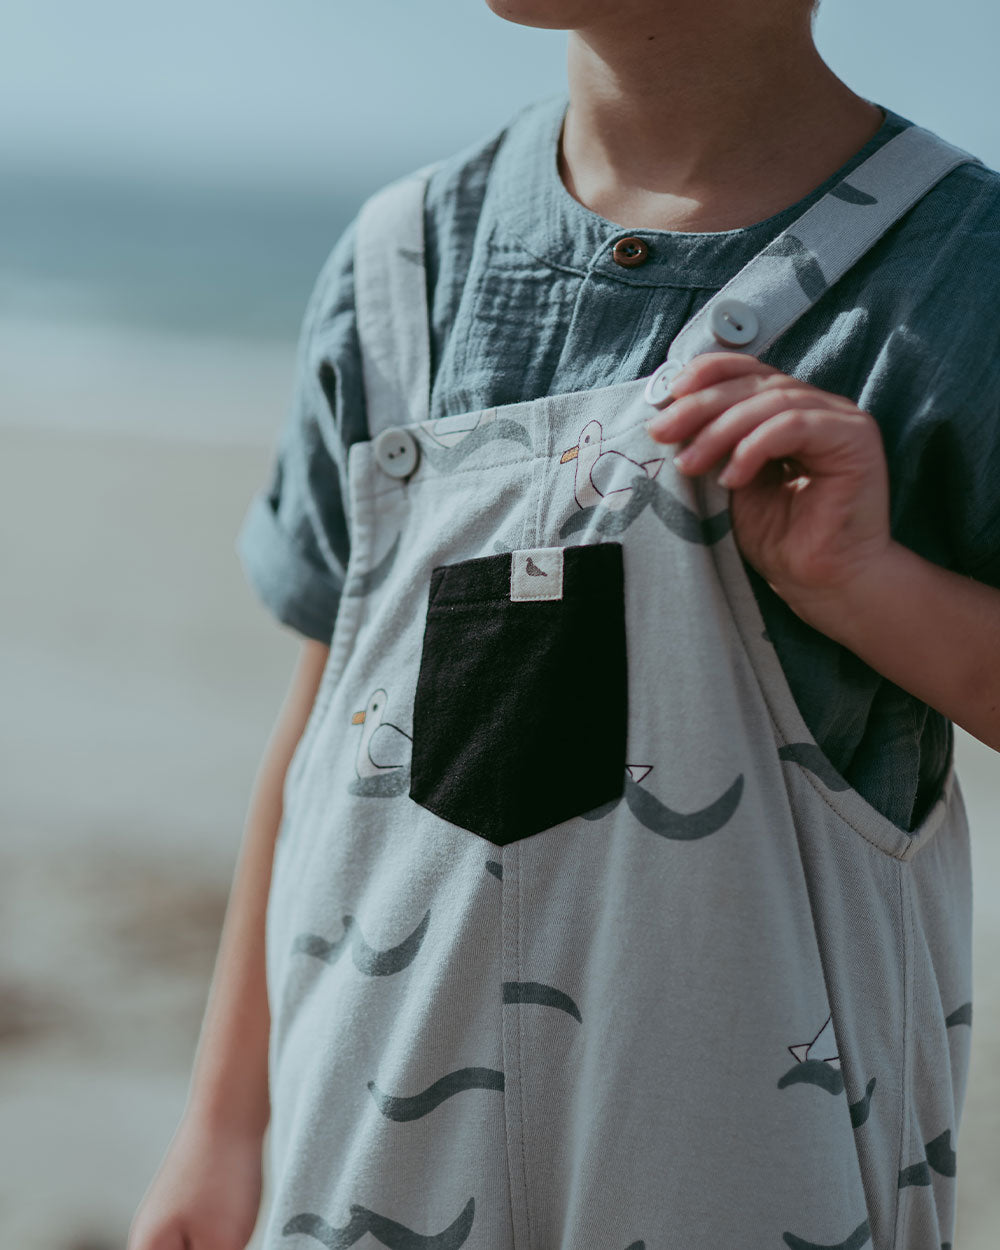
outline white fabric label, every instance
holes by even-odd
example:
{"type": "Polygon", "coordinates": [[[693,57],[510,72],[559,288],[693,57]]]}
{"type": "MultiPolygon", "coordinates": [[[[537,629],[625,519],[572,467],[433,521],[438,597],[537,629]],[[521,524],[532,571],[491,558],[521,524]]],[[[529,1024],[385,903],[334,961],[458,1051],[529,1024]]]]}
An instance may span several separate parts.
{"type": "Polygon", "coordinates": [[[524,602],[544,600],[561,600],[563,594],[564,547],[549,547],[536,549],[512,551],[511,559],[510,598],[512,602],[524,602]]]}

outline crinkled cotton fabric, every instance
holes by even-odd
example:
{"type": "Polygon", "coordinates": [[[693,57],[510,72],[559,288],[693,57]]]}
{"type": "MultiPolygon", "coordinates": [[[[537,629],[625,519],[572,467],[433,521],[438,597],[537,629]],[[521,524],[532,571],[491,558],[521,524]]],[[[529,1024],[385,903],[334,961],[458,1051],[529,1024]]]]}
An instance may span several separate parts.
{"type": "MultiPolygon", "coordinates": [[[[566,101],[559,97],[526,109],[496,136],[446,161],[431,177],[426,206],[427,282],[431,313],[432,414],[437,417],[631,380],[653,371],[682,325],[757,252],[866,157],[912,122],[888,108],[881,129],[831,177],[791,207],[752,226],[720,232],[650,231],[616,225],[587,210],[569,195],[558,176],[557,150],[566,101]],[[644,265],[625,269],[612,259],[613,245],[626,234],[643,238],[650,250],[644,265]]],[[[855,401],[879,421],[890,469],[893,537],[934,562],[1000,587],[1000,323],[992,304],[1000,284],[1000,173],[983,166],[963,165],[934,188],[762,358],[776,368],[855,401]]],[[[350,541],[344,506],[347,451],[368,435],[354,305],[353,226],[335,246],[318,280],[303,323],[295,398],[267,484],[251,507],[239,545],[244,567],[257,592],[278,618],[305,635],[328,642],[340,602],[350,541]]],[[[854,654],[801,621],[748,565],[755,595],[799,706],[811,731],[843,777],[902,829],[913,829],[940,792],[951,747],[951,726],[943,716],[875,672],[854,654]]]]}

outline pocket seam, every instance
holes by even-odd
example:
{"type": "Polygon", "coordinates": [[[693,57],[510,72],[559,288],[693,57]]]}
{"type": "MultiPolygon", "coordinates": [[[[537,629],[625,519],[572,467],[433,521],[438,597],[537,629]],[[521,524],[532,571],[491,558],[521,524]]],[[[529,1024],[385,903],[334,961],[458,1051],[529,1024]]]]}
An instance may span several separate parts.
{"type": "MultiPolygon", "coordinates": [[[[769,721],[775,748],[804,742],[817,749],[832,769],[831,761],[810,730],[791,691],[780,658],[770,644],[766,650],[758,635],[765,625],[733,531],[711,547],[710,554],[731,621],[734,637],[750,668],[769,721]]],[[[937,799],[915,830],[905,830],[890,819],[844,778],[843,800],[839,803],[806,766],[797,765],[797,770],[838,821],[888,859],[903,862],[911,861],[948,820],[956,777],[953,757],[937,799]],[[871,833],[862,826],[869,823],[875,828],[871,833]]],[[[695,486],[699,501],[699,512],[709,513],[710,483],[704,479],[695,486]]]]}
{"type": "MultiPolygon", "coordinates": [[[[887,859],[899,862],[910,862],[919,850],[934,837],[940,827],[941,819],[935,817],[936,822],[932,830],[926,834],[921,834],[920,829],[909,832],[896,827],[901,835],[910,839],[909,843],[897,849],[888,849],[856,824],[831,801],[820,781],[808,769],[797,766],[800,773],[835,817],[887,859]]],[[[953,762],[945,776],[941,794],[927,814],[923,823],[927,824],[945,797],[954,765],[953,762]]],[[[777,740],[785,746],[784,736],[772,713],[769,703],[765,696],[769,719],[777,740]]],[[[860,793],[848,785],[849,792],[860,793]]]]}
{"type": "MultiPolygon", "coordinates": [[[[909,875],[899,871],[900,923],[902,945],[903,997],[902,1059],[900,1072],[901,1088],[899,1103],[900,1116],[899,1145],[897,1160],[897,1177],[901,1173],[907,1151],[910,1119],[909,1084],[911,1069],[911,1046],[913,999],[912,938],[912,888],[909,875]]],[[[897,1199],[893,1216],[893,1224],[890,1246],[898,1246],[900,1232],[905,1233],[908,1205],[904,1203],[904,1191],[897,1188],[897,1199]]]]}

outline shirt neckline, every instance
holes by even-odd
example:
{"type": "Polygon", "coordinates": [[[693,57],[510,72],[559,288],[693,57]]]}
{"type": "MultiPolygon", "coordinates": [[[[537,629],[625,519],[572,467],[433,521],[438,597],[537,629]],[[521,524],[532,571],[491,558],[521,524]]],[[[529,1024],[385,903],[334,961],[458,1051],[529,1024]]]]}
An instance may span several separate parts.
{"type": "Polygon", "coordinates": [[[569,101],[564,93],[528,107],[512,123],[497,154],[490,183],[498,202],[495,217],[500,232],[516,236],[517,243],[537,259],[555,268],[584,275],[597,271],[607,278],[632,285],[718,288],[813,204],[892,137],[914,123],[885,106],[869,100],[884,113],[882,125],[868,141],[824,181],[793,204],[758,222],[724,231],[698,232],[628,228],[604,218],[575,199],[564,185],[558,167],[558,145],[569,101]],[[623,237],[639,237],[649,245],[649,256],[642,265],[628,270],[611,260],[613,245],[623,237]]]}

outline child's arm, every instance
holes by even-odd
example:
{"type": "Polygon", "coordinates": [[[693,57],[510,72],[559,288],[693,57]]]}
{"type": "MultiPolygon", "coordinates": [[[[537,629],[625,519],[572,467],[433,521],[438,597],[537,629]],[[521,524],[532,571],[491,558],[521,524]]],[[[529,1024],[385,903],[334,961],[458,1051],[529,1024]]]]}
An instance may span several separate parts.
{"type": "Polygon", "coordinates": [[[885,677],[946,716],[987,745],[1000,752],[1000,590],[930,562],[909,549],[893,541],[880,561],[835,595],[819,597],[799,612],[811,625],[848,648],[885,677]]]}
{"type": "Polygon", "coordinates": [[[252,1233],[257,1217],[262,1187],[262,1140],[269,1118],[267,1059],[270,1021],[265,979],[264,924],[275,842],[281,820],[285,774],[310,713],[329,651],[327,645],[305,638],[288,691],[258,768],[228,903],[184,1113],[164,1159],[132,1221],[127,1250],[243,1250],[252,1233]]]}
{"type": "Polygon", "coordinates": [[[659,441],[685,444],[678,464],[684,473],[701,474],[728,454],[730,460],[718,481],[729,488],[734,535],[744,556],[803,620],[856,653],[875,670],[955,722],[990,747],[1000,749],[1000,590],[930,562],[891,539],[888,474],[879,426],[850,400],[787,376],[749,355],[706,352],[687,365],[672,381],[673,403],[650,420],[650,434],[659,441]]]}

